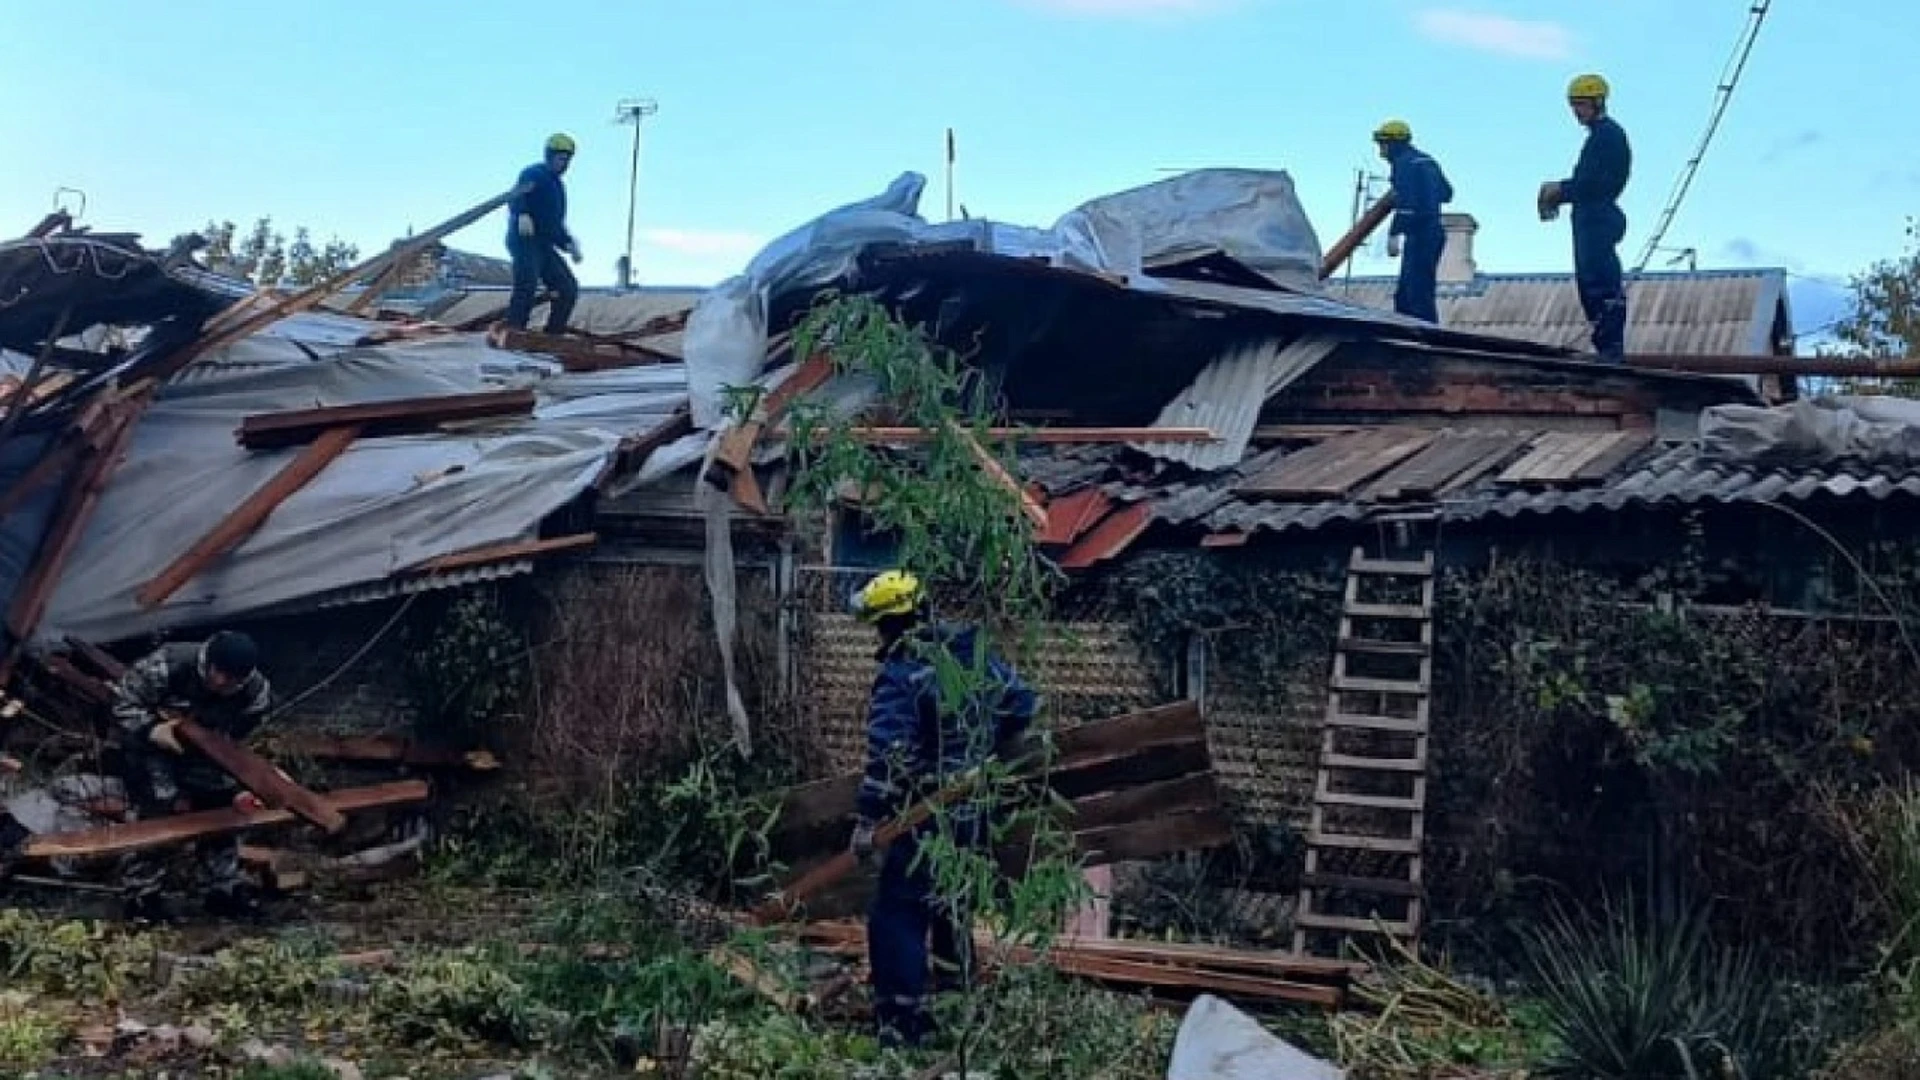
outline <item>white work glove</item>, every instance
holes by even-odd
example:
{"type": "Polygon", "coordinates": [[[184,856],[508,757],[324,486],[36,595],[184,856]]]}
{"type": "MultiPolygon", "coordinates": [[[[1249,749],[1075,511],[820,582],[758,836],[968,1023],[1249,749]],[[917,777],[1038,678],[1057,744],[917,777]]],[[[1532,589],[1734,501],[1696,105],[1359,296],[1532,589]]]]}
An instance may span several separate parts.
{"type": "Polygon", "coordinates": [[[534,221],[530,214],[521,213],[516,220],[516,229],[519,236],[523,238],[531,238],[535,236],[535,226],[534,221]]]}
{"type": "Polygon", "coordinates": [[[577,240],[570,238],[567,249],[573,262],[577,265],[582,262],[582,256],[580,246],[577,240]]]}
{"type": "Polygon", "coordinates": [[[1387,241],[1386,251],[1387,256],[1391,258],[1399,258],[1402,252],[1402,237],[1398,235],[1390,235],[1387,241]]]}
{"type": "Polygon", "coordinates": [[[849,849],[858,863],[866,863],[872,856],[875,850],[875,825],[871,822],[862,820],[857,822],[849,844],[849,849]]]}
{"type": "Polygon", "coordinates": [[[166,721],[157,724],[149,730],[148,740],[155,745],[173,754],[184,754],[184,749],[177,735],[178,721],[166,721]]]}

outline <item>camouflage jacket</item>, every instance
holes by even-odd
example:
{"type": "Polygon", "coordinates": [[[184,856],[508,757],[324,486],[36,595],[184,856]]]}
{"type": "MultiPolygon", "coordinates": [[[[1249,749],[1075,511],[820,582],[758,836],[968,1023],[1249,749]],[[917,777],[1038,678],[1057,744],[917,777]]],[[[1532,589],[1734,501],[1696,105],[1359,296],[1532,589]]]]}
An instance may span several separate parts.
{"type": "Polygon", "coordinates": [[[148,761],[147,773],[156,799],[171,800],[180,788],[221,791],[238,788],[236,782],[212,762],[191,750],[178,758],[150,744],[147,735],[160,720],[162,710],[184,714],[204,726],[241,740],[262,724],[271,702],[271,689],[265,676],[256,671],[231,695],[219,695],[206,688],[199,671],[200,642],[167,644],[135,663],[115,685],[112,712],[130,750],[148,761]]]}

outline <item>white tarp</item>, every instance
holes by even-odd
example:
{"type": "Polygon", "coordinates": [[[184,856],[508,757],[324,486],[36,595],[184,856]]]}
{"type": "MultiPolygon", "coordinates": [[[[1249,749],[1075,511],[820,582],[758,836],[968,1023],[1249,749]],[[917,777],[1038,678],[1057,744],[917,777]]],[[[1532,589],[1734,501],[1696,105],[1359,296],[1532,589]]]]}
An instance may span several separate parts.
{"type": "Polygon", "coordinates": [[[68,634],[106,642],[179,625],[204,623],[379,580],[440,555],[529,538],[541,520],[594,483],[623,437],[655,427],[685,398],[683,371],[676,364],[573,375],[548,362],[488,348],[479,335],[452,335],[376,348],[351,349],[318,361],[281,362],[274,342],[252,339],[169,387],[148,409],[64,573],[35,636],[44,642],[68,634]],[[252,452],[237,445],[234,431],[245,414],[501,389],[533,384],[538,399],[534,417],[427,435],[362,439],[273,511],[263,526],[154,610],[142,611],[134,600],[136,591],[293,459],[298,449],[252,452]],[[249,357],[249,346],[275,359],[249,357]]]}
{"type": "Polygon", "coordinates": [[[1177,1035],[1167,1076],[1168,1080],[1344,1080],[1345,1071],[1297,1049],[1265,1030],[1259,1023],[1216,996],[1202,995],[1190,1006],[1177,1035]]]}
{"type": "Polygon", "coordinates": [[[1773,407],[1721,405],[1704,410],[1700,422],[1701,455],[1704,459],[1730,462],[1789,461],[1825,463],[1842,460],[1888,465],[1920,465],[1920,401],[1882,396],[1841,396],[1799,401],[1773,407]]]}

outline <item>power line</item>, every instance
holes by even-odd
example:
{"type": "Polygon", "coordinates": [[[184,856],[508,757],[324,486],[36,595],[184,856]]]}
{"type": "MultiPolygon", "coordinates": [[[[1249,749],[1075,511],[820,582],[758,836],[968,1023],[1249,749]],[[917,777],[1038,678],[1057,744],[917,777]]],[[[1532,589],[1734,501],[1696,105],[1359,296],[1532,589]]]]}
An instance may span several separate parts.
{"type": "Polygon", "coordinates": [[[1657,250],[1687,193],[1731,99],[1770,7],[1772,0],[1753,0],[1748,20],[1717,85],[1714,103],[1708,122],[1691,158],[1684,165],[1654,230],[1648,239],[1635,268],[1635,274],[1643,271],[1657,250]]]}

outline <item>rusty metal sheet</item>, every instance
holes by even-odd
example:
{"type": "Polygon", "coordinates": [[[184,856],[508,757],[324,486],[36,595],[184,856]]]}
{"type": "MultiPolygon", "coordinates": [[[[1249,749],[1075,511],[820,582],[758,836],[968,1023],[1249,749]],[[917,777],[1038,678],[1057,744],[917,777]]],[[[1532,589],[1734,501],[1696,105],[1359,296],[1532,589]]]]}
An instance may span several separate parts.
{"type": "Polygon", "coordinates": [[[1390,468],[1424,448],[1434,439],[1434,431],[1389,426],[1338,437],[1284,458],[1272,468],[1241,483],[1237,489],[1240,493],[1278,497],[1324,498],[1341,496],[1354,486],[1390,468]]]}
{"type": "Polygon", "coordinates": [[[1360,498],[1384,501],[1429,497],[1472,470],[1483,472],[1507,457],[1525,440],[1534,436],[1504,431],[1478,431],[1444,431],[1420,452],[1383,475],[1360,493],[1360,498]]]}

